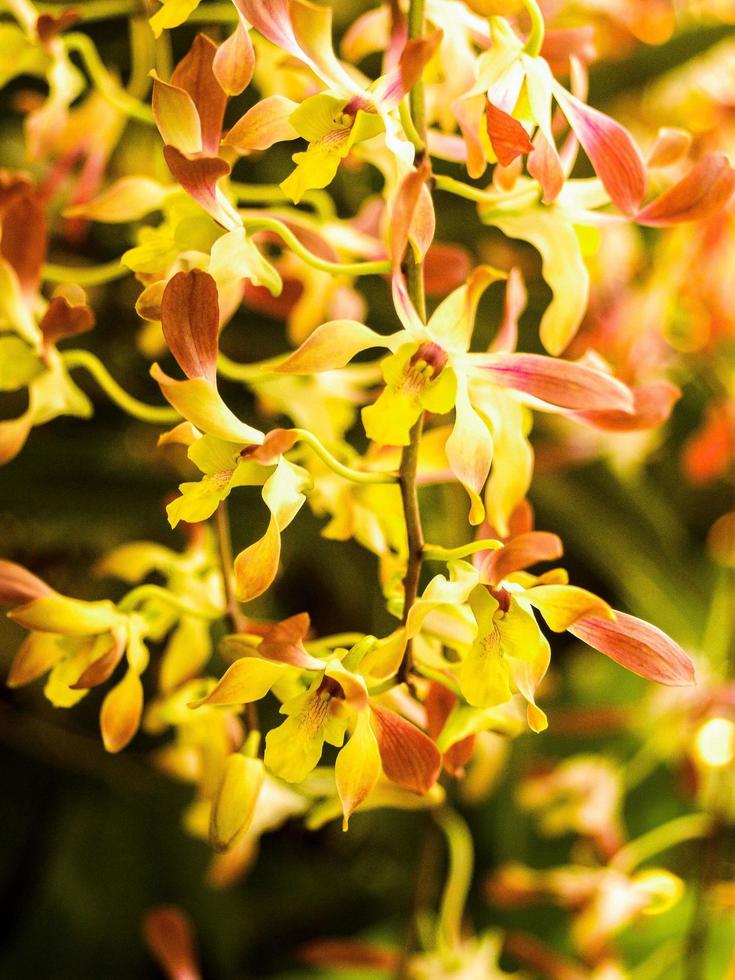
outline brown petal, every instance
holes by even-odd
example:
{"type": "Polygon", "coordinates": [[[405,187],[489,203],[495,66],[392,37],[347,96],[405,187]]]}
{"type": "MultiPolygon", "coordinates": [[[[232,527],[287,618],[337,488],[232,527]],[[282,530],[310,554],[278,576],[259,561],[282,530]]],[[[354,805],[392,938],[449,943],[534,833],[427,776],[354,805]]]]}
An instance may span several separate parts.
{"type": "Polygon", "coordinates": [[[583,617],[568,629],[571,633],[629,670],[643,677],[665,685],[678,686],[695,683],[694,667],[690,659],[681,647],[655,626],[628,614],[616,611],[615,621],[595,616],[583,617]]]}
{"type": "Polygon", "coordinates": [[[240,95],[251,82],[255,61],[255,54],[248,30],[240,19],[235,30],[218,48],[214,58],[212,66],[214,74],[220,86],[228,96],[240,95]]]}
{"type": "Polygon", "coordinates": [[[310,619],[307,613],[301,613],[291,617],[272,626],[264,636],[258,648],[258,653],[268,659],[302,668],[306,670],[318,670],[323,669],[324,663],[308,654],[303,645],[303,639],[307,635],[310,625],[310,619]]]}
{"type": "Polygon", "coordinates": [[[195,38],[189,51],[176,67],[171,78],[171,83],[185,90],[190,96],[200,117],[203,151],[208,154],[216,154],[219,145],[225,109],[227,104],[227,96],[216,77],[213,68],[218,46],[210,39],[200,32],[195,38]]]}
{"type": "Polygon", "coordinates": [[[230,173],[230,165],[223,159],[216,156],[188,156],[172,145],[165,145],[164,150],[164,157],[174,179],[217,221],[224,226],[228,226],[227,218],[216,195],[217,181],[230,173]]]}
{"type": "Polygon", "coordinates": [[[93,328],[95,324],[94,312],[86,304],[72,305],[64,295],[58,295],[53,297],[40,323],[40,328],[43,334],[45,347],[55,345],[59,340],[86,332],[93,328]]]}
{"type": "Polygon", "coordinates": [[[395,713],[371,703],[372,720],[379,747],[383,768],[387,777],[410,791],[424,795],[435,783],[441,769],[441,754],[435,743],[421,730],[395,713]]]}
{"type": "Polygon", "coordinates": [[[41,597],[55,593],[46,583],[29,571],[18,564],[5,560],[0,560],[0,604],[11,606],[21,605],[41,597]]]}
{"type": "Polygon", "coordinates": [[[126,647],[126,636],[124,630],[119,630],[112,636],[109,647],[91,664],[87,667],[74,684],[69,686],[73,689],[89,689],[100,685],[109,679],[122,658],[126,647]]]}
{"type": "Polygon", "coordinates": [[[198,268],[185,272],[179,272],[170,279],[163,293],[161,304],[161,320],[164,336],[171,352],[188,379],[203,378],[216,383],[216,364],[218,348],[219,308],[216,283],[212,276],[198,268]]]}

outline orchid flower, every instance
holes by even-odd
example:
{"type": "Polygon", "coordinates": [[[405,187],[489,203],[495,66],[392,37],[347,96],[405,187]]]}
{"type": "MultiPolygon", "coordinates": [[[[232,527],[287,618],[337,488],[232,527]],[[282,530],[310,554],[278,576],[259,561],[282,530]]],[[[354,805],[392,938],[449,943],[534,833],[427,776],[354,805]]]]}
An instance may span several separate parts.
{"type": "Polygon", "coordinates": [[[353,811],[370,795],[382,771],[391,780],[415,793],[426,794],[438,777],[441,758],[437,747],[419,728],[369,696],[366,677],[361,674],[360,663],[369,648],[363,640],[350,650],[335,650],[329,661],[306,652],[302,642],[309,628],[309,617],[302,613],[272,627],[254,649],[247,637],[232,636],[228,644],[245,654],[236,660],[206,697],[194,705],[232,705],[258,701],[274,686],[290,685],[280,711],[287,719],[266,735],[265,766],[278,777],[292,783],[302,783],[319,762],[325,742],[341,748],[349,725],[352,733],[336,759],[335,778],[344,813],[344,830],[353,811]],[[293,679],[302,681],[293,689],[293,679]]]}

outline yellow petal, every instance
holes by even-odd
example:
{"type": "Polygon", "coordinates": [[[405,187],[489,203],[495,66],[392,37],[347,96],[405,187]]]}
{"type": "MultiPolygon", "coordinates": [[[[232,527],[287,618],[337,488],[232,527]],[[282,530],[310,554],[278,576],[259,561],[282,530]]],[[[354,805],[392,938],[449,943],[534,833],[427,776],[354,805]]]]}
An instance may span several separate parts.
{"type": "Polygon", "coordinates": [[[338,792],[343,808],[343,830],[347,830],[350,815],[366,798],[374,786],[381,772],[380,754],[376,737],[370,725],[370,717],[368,711],[361,711],[358,715],[356,726],[346,746],[340,752],[335,763],[335,778],[338,792]]]}
{"type": "Polygon", "coordinates": [[[233,663],[208,695],[199,701],[191,703],[190,707],[198,707],[205,704],[225,706],[244,704],[259,700],[265,696],[271,688],[288,670],[289,666],[256,657],[243,657],[233,663]]]}
{"type": "Polygon", "coordinates": [[[107,751],[113,753],[120,752],[131,740],[139,728],[143,705],[143,689],[139,676],[133,671],[129,669],[125,676],[106,696],[103,702],[100,714],[100,725],[104,746],[107,751]]]}
{"type": "Polygon", "coordinates": [[[611,620],[615,620],[615,613],[605,601],[584,589],[575,586],[550,584],[538,586],[526,591],[523,596],[539,611],[550,628],[558,633],[566,630],[583,616],[595,616],[611,620]]]}
{"type": "Polygon", "coordinates": [[[108,600],[88,602],[56,594],[44,596],[11,610],[8,614],[9,618],[27,629],[72,636],[93,635],[106,632],[125,621],[123,616],[118,613],[113,603],[108,600]]]}
{"type": "Polygon", "coordinates": [[[252,821],[265,774],[264,764],[260,759],[247,757],[235,752],[227,760],[221,782],[212,804],[209,830],[210,842],[217,851],[224,851],[231,847],[238,837],[246,832],[252,821]]]}
{"type": "Polygon", "coordinates": [[[274,581],[279,565],[281,546],[280,532],[275,518],[271,517],[266,533],[263,537],[237,555],[234,566],[237,596],[240,601],[247,602],[264,593],[274,581]]]}

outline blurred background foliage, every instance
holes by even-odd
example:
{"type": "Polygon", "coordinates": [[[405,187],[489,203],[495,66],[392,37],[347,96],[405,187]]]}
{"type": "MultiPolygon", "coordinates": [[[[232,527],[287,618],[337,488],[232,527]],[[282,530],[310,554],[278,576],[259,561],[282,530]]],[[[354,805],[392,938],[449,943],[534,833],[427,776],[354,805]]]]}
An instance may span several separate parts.
{"type": "MultiPolygon", "coordinates": [[[[186,835],[179,822],[190,791],[156,774],[146,761],[154,744],[143,735],[119,758],[105,755],[97,735],[98,696],[93,693],[73,714],[52,709],[34,687],[0,694],[0,827],[0,885],[4,908],[0,977],[121,980],[159,976],[141,941],[141,917],[151,905],[174,902],[189,912],[198,928],[204,973],[211,980],[332,975],[299,965],[299,945],[319,937],[359,936],[401,942],[412,901],[415,865],[426,862],[429,895],[439,887],[445,858],[438,837],[422,845],[427,818],[420,814],[381,811],[355,816],[348,836],[334,823],[313,834],[292,823],[263,839],[260,858],[246,879],[223,891],[206,883],[209,849],[186,835]]],[[[712,522],[730,506],[731,489],[723,484],[695,489],[682,478],[679,459],[684,442],[701,420],[705,394],[692,382],[656,450],[642,467],[624,474],[600,460],[572,469],[539,468],[531,495],[540,529],[557,531],[566,543],[566,564],[575,582],[605,596],[612,604],[652,620],[692,651],[700,651],[721,572],[709,561],[703,539],[712,522]]],[[[103,553],[126,540],[147,539],[169,544],[180,535],[169,530],[162,508],[184,472],[180,450],[156,451],[157,430],[125,419],[85,378],[82,384],[95,400],[95,421],[60,420],[35,430],[25,451],[0,472],[0,552],[32,568],[63,592],[90,599],[110,594],[118,585],[94,578],[93,567],[103,553]]],[[[487,874],[509,859],[542,869],[567,861],[573,838],[544,839],[514,799],[520,778],[550,761],[589,750],[628,760],[639,743],[631,733],[565,731],[564,718],[578,705],[601,712],[615,705],[635,714],[649,687],[607,659],[555,637],[553,669],[543,701],[550,711],[550,731],[541,737],[528,734],[514,742],[505,772],[490,799],[475,806],[459,801],[476,841],[476,877],[470,911],[478,932],[495,926],[531,930],[562,951],[568,944],[566,915],[558,909],[497,910],[482,895],[487,874]]],[[[306,609],[319,633],[361,628],[380,634],[390,626],[375,584],[375,559],[357,546],[321,539],[319,521],[305,509],[284,538],[283,573],[253,613],[280,618],[306,609]]],[[[735,33],[734,25],[704,23],[655,46],[641,43],[591,69],[591,103],[607,109],[619,99],[639,100],[648,84],[735,33]]],[[[137,286],[132,278],[88,291],[99,325],[82,343],[97,353],[128,392],[155,403],[160,395],[132,341],[140,325],[134,311],[137,286]]],[[[667,854],[667,866],[691,882],[684,903],[624,935],[623,943],[637,962],[699,924],[696,877],[703,858],[698,844],[687,844],[667,854]]],[[[631,837],[688,810],[672,769],[658,764],[628,795],[624,815],[631,837]]],[[[236,360],[259,360],[284,350],[282,326],[242,307],[226,334],[225,351],[236,360]]],[[[471,204],[448,198],[438,204],[439,239],[463,243],[479,260],[509,246],[477,223],[471,204]]],[[[427,539],[459,542],[466,520],[461,490],[450,488],[425,493],[427,539]]],[[[7,168],[24,166],[16,90],[30,84],[26,78],[0,93],[0,163],[7,168]]],[[[735,936],[733,916],[711,916],[705,976],[724,978],[735,936]]],[[[231,514],[236,549],[263,531],[257,489],[232,495],[231,514]]],[[[88,26],[107,63],[126,73],[127,40],[120,20],[88,26]]],[[[351,214],[374,185],[375,174],[341,172],[331,189],[341,214],[351,214]]],[[[240,162],[235,176],[245,181],[279,181],[289,170],[288,150],[276,147],[264,159],[240,162]]],[[[120,226],[94,225],[80,254],[100,263],[121,252],[120,226]]],[[[122,173],[126,152],[161,168],[157,136],[134,124],[116,161],[122,173]]],[[[549,294],[536,277],[524,323],[523,348],[536,349],[535,328],[549,294]]],[[[371,324],[386,331],[391,317],[385,285],[371,280],[367,285],[371,324]]],[[[481,309],[479,342],[487,341],[499,319],[500,292],[492,292],[481,309]]],[[[21,631],[3,619],[0,623],[0,654],[6,666],[20,641],[21,631]]],[[[239,385],[223,383],[223,396],[246,417],[253,409],[239,385]]],[[[340,1],[334,5],[341,26],[370,4],[340,1]]],[[[175,57],[187,51],[194,29],[175,31],[175,57]]],[[[682,960],[661,974],[676,980],[694,976],[682,960]]],[[[62,242],[55,243],[54,260],[71,261],[62,242]]],[[[247,92],[230,110],[237,117],[247,103],[247,92]]],[[[732,867],[731,841],[727,841],[727,867],[732,867]]],[[[532,250],[521,258],[533,270],[532,250]]]]}

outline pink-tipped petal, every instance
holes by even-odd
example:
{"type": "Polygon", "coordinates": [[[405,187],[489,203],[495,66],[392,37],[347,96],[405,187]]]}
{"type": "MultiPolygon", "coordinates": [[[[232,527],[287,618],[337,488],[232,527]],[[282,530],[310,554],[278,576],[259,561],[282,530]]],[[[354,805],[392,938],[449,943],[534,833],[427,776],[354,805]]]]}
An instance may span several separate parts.
{"type": "Polygon", "coordinates": [[[636,223],[656,227],[663,227],[689,221],[701,220],[719,212],[726,206],[735,189],[735,171],[730,166],[725,155],[709,154],[700,160],[684,178],[661,194],[636,214],[636,223]]]}
{"type": "Polygon", "coordinates": [[[570,632],[597,650],[603,653],[627,669],[643,677],[661,684],[672,686],[680,686],[696,683],[693,664],[683,649],[657,627],[626,613],[617,612],[615,621],[594,616],[584,617],[570,627],[570,632]]]}

